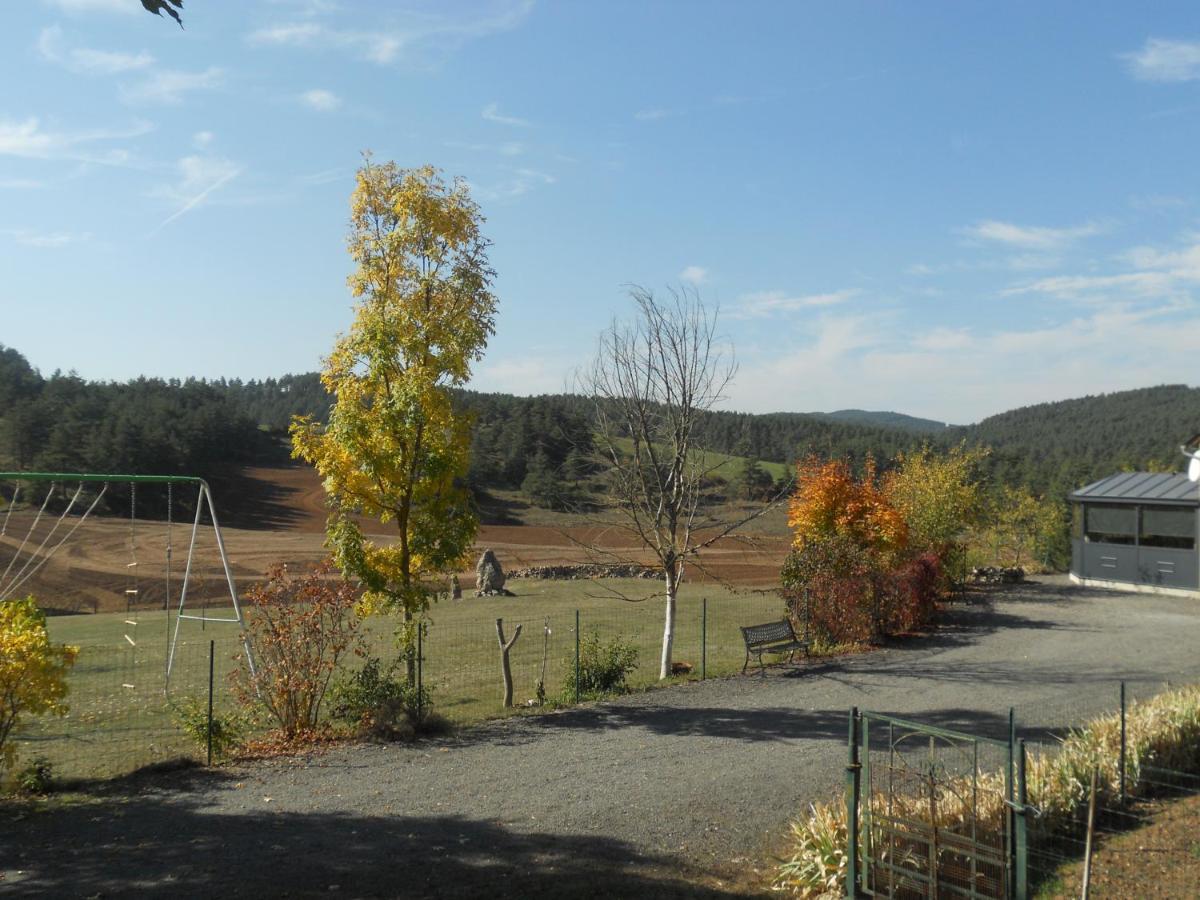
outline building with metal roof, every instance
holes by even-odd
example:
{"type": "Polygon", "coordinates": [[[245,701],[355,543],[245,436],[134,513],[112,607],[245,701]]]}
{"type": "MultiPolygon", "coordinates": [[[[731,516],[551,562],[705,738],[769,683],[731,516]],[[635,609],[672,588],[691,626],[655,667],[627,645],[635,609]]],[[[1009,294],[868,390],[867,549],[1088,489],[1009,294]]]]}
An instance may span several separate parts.
{"type": "Polygon", "coordinates": [[[1071,578],[1078,583],[1158,592],[1200,594],[1200,487],[1183,474],[1128,472],[1113,475],[1074,491],[1069,497],[1073,507],[1072,561],[1071,578]]]}

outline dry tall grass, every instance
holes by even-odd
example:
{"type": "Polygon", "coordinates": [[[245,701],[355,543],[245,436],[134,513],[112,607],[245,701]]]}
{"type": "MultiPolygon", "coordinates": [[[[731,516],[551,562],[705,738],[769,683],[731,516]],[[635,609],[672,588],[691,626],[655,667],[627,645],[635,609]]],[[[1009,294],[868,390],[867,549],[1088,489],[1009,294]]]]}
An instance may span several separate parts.
{"type": "MultiPolygon", "coordinates": [[[[1097,718],[1069,734],[1055,751],[1030,755],[1027,767],[1027,800],[1038,812],[1029,819],[1034,840],[1065,833],[1077,826],[1081,809],[1086,806],[1092,771],[1098,770],[1098,799],[1113,801],[1120,792],[1120,714],[1116,713],[1097,718]]],[[[1175,689],[1127,708],[1126,794],[1137,797],[1149,790],[1144,773],[1148,767],[1200,774],[1200,685],[1175,689]]],[[[790,856],[775,870],[774,890],[813,900],[843,896],[847,867],[847,812],[843,802],[810,805],[810,815],[791,825],[790,856]]],[[[1003,772],[981,774],[978,804],[973,807],[976,829],[1001,829],[1005,812],[1003,772]]],[[[953,802],[953,796],[972,796],[966,785],[946,784],[948,802],[939,803],[939,827],[952,831],[967,824],[972,807],[964,802],[953,802]]],[[[892,797],[893,810],[919,819],[927,805],[925,797],[892,797]]]]}

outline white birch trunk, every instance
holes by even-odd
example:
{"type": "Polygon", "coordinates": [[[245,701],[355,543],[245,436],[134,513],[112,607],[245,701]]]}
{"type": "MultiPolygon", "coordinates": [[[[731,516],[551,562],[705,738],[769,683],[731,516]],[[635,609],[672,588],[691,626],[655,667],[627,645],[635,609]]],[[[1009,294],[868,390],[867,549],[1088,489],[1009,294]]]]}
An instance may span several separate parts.
{"type": "Polygon", "coordinates": [[[660,669],[660,679],[665,679],[671,676],[673,643],[675,633],[678,580],[669,572],[667,576],[665,618],[660,669]]]}

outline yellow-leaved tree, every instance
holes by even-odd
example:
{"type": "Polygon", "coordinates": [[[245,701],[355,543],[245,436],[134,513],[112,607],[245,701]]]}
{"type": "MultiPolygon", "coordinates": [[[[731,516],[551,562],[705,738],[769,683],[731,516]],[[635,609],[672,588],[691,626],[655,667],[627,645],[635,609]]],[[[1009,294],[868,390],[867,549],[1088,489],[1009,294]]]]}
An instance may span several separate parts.
{"type": "Polygon", "coordinates": [[[496,303],[480,212],[462,179],[447,183],[433,166],[405,170],[392,162],[376,165],[367,154],[351,199],[350,253],[357,266],[348,282],[357,301],[350,332],[339,336],[320,376],[334,401],[326,424],[298,416],[291,426],[293,453],[314,465],[322,477],[330,508],[328,542],[342,573],[363,585],[363,606],[370,612],[400,612],[403,622],[397,633],[406,653],[410,683],[415,677],[412,649],[419,617],[429,606],[434,580],[464,565],[478,527],[464,485],[470,444],[469,421],[454,410],[450,390],[464,384],[494,330],[496,303]],[[353,516],[367,516],[397,529],[396,542],[381,544],[365,539],[353,516]]]}
{"type": "Polygon", "coordinates": [[[78,647],[52,644],[47,632],[45,616],[31,597],[0,602],[0,773],[12,769],[17,755],[12,740],[23,716],[44,714],[63,715],[68,711],[65,701],[67,690],[66,677],[78,654],[78,647]]]}
{"type": "Polygon", "coordinates": [[[947,571],[957,576],[964,576],[966,540],[970,532],[985,516],[981,466],[989,454],[987,447],[967,447],[964,443],[951,448],[943,454],[936,453],[927,443],[917,451],[897,457],[897,467],[886,478],[885,490],[890,503],[903,515],[909,531],[910,547],[920,552],[936,552],[947,571]]]}

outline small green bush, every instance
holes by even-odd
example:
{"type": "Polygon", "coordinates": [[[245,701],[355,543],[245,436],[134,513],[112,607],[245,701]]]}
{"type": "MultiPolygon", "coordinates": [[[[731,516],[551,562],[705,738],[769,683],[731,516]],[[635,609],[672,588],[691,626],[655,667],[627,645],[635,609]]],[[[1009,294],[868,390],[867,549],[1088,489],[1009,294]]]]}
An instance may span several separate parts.
{"type": "Polygon", "coordinates": [[[563,684],[563,702],[576,702],[582,699],[592,699],[613,694],[622,693],[627,690],[626,677],[637,666],[638,650],[619,635],[607,642],[602,641],[598,632],[594,630],[580,636],[579,655],[579,688],[577,696],[573,656],[569,661],[563,684]]]}
{"type": "MultiPolygon", "coordinates": [[[[225,714],[214,710],[212,722],[212,739],[213,759],[218,760],[227,758],[243,744],[250,721],[240,714],[225,714]]],[[[172,710],[177,726],[194,741],[202,753],[206,753],[208,745],[208,710],[207,701],[189,696],[174,704],[172,710]]]]}
{"type": "Polygon", "coordinates": [[[52,788],[54,775],[51,762],[43,757],[38,757],[17,772],[15,778],[15,786],[19,793],[29,795],[40,795],[49,793],[52,788]]]}
{"type": "Polygon", "coordinates": [[[331,691],[332,717],[354,727],[362,734],[393,740],[408,740],[420,733],[438,730],[442,721],[431,710],[430,693],[427,688],[410,685],[401,671],[402,660],[398,660],[385,669],[380,658],[370,657],[361,669],[335,684],[331,691]]]}

